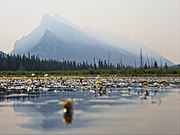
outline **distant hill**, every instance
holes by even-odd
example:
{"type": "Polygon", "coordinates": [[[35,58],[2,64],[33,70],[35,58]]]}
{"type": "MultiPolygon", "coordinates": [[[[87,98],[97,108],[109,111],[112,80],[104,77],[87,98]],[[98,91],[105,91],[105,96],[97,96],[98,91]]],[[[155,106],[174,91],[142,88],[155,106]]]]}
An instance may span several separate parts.
{"type": "MultiPolygon", "coordinates": [[[[70,22],[61,17],[45,15],[42,19],[40,25],[28,35],[23,37],[19,40],[15,42],[14,48],[11,53],[14,54],[26,54],[29,52],[32,54],[37,55],[42,58],[46,59],[65,60],[87,61],[93,63],[95,59],[96,63],[100,59],[107,62],[118,63],[122,62],[122,64],[127,65],[138,66],[140,63],[139,53],[135,53],[130,49],[123,46],[113,46],[112,43],[102,40],[95,34],[93,36],[86,31],[79,28],[70,22]]],[[[162,63],[166,63],[169,65],[173,65],[170,61],[160,55],[155,55],[151,61],[153,64],[156,59],[158,61],[160,58],[162,61],[162,63]]],[[[143,62],[147,61],[147,58],[144,54],[143,62]]],[[[128,46],[133,45],[132,43],[128,46]]]]}

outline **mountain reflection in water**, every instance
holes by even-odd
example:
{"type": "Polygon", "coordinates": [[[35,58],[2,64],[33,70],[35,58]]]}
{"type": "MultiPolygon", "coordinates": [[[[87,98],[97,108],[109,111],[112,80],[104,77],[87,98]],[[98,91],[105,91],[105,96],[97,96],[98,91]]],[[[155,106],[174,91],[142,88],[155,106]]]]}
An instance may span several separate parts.
{"type": "MultiPolygon", "coordinates": [[[[61,130],[65,129],[76,128],[81,127],[81,128],[90,126],[100,123],[98,122],[103,122],[102,118],[106,120],[106,116],[100,114],[104,112],[111,110],[111,106],[119,109],[123,106],[131,105],[137,108],[150,103],[159,105],[162,104],[161,97],[168,92],[160,93],[155,93],[152,99],[149,95],[147,99],[141,99],[140,96],[133,92],[126,94],[126,92],[120,91],[114,91],[110,93],[102,96],[97,96],[97,97],[92,94],[88,92],[63,92],[58,95],[51,96],[37,97],[33,99],[26,99],[22,101],[20,100],[12,100],[12,106],[15,113],[18,114],[18,117],[26,117],[31,119],[26,123],[21,123],[18,125],[22,128],[26,128],[36,130],[43,132],[52,132],[61,130]]],[[[4,103],[8,103],[8,101],[4,101],[4,103]]],[[[110,114],[113,115],[113,110],[110,114]]],[[[150,94],[153,95],[152,91],[150,94]]]]}
{"type": "Polygon", "coordinates": [[[86,126],[99,119],[91,117],[89,117],[85,116],[89,114],[93,116],[96,115],[100,115],[101,111],[105,110],[113,106],[132,104],[138,103],[140,101],[133,101],[133,95],[131,98],[132,102],[127,98],[120,98],[119,95],[115,96],[109,96],[95,97],[91,94],[87,99],[87,94],[86,92],[82,92],[80,93],[75,93],[77,94],[73,96],[75,97],[70,96],[71,101],[69,101],[69,97],[65,96],[66,97],[60,97],[56,96],[48,97],[38,98],[28,101],[29,100],[22,102],[14,101],[13,107],[14,111],[18,113],[18,112],[22,114],[21,116],[24,117],[29,117],[32,119],[27,123],[23,123],[19,126],[23,128],[29,128],[46,131],[46,130],[50,131],[51,130],[57,130],[70,127],[73,128],[86,126]]]}

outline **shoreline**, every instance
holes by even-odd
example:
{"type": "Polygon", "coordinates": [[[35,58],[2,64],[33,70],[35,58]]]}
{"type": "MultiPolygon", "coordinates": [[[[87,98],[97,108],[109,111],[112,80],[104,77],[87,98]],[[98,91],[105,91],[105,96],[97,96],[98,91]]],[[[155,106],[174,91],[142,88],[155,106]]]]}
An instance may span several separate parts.
{"type": "Polygon", "coordinates": [[[175,69],[171,68],[167,69],[161,68],[143,69],[138,68],[136,69],[94,69],[70,70],[64,70],[46,71],[20,71],[22,70],[16,71],[0,71],[0,77],[4,77],[2,76],[9,77],[24,77],[22,76],[32,77],[32,74],[34,74],[34,77],[44,77],[45,75],[57,77],[62,76],[67,77],[65,76],[74,77],[95,77],[99,75],[103,77],[109,77],[113,76],[122,77],[180,77],[180,70],[179,68],[175,69]]]}

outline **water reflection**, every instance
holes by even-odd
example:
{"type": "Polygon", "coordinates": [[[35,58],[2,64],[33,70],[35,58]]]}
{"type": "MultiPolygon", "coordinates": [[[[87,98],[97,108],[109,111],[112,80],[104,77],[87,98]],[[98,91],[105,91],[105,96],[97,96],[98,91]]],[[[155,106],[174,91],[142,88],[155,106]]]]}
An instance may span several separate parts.
{"type": "Polygon", "coordinates": [[[84,126],[90,122],[91,120],[86,119],[82,119],[82,118],[78,116],[81,115],[77,112],[86,112],[87,107],[83,104],[81,103],[84,101],[78,100],[76,100],[81,98],[67,99],[67,97],[62,98],[54,97],[50,97],[52,98],[35,99],[31,101],[27,101],[19,103],[20,102],[16,102],[13,104],[13,108],[16,113],[21,112],[19,113],[23,113],[23,115],[19,117],[29,117],[32,119],[27,123],[23,123],[19,126],[23,128],[28,128],[40,130],[44,131],[59,130],[66,128],[70,126],[73,128],[75,127],[79,127],[84,126]],[[73,122],[73,114],[74,116],[75,115],[77,119],[73,122]],[[75,110],[76,108],[76,112],[74,115],[74,108],[75,110]]]}
{"type": "Polygon", "coordinates": [[[38,102],[32,101],[34,102],[25,103],[14,103],[13,108],[16,113],[23,113],[23,116],[19,116],[22,117],[28,117],[32,119],[27,123],[23,123],[20,125],[19,126],[23,128],[29,128],[41,130],[50,130],[60,127],[58,126],[62,126],[62,122],[61,122],[63,118],[59,114],[58,112],[62,110],[61,109],[57,101],[50,100],[50,101],[38,102]]]}
{"type": "MultiPolygon", "coordinates": [[[[102,118],[100,114],[105,111],[111,110],[111,107],[115,106],[121,110],[121,106],[132,105],[136,107],[140,104],[146,104],[150,103],[155,104],[162,104],[161,98],[163,94],[153,90],[141,89],[130,89],[132,90],[127,89],[127,90],[116,91],[112,91],[106,95],[96,97],[92,94],[87,92],[62,92],[57,95],[49,96],[41,96],[29,99],[27,98],[22,101],[21,99],[13,99],[9,102],[13,102],[12,106],[15,113],[19,113],[23,114],[17,117],[27,117],[31,120],[26,123],[21,123],[19,126],[22,128],[27,128],[34,129],[47,132],[50,131],[61,130],[69,128],[86,127],[98,121],[102,118]],[[145,99],[139,97],[144,93],[146,97],[145,99]]],[[[106,120],[106,115],[102,117],[106,120]]],[[[4,103],[8,103],[6,100],[4,103]]],[[[111,114],[113,115],[113,111],[111,114]]]]}
{"type": "Polygon", "coordinates": [[[88,98],[83,98],[82,94],[81,92],[81,96],[77,95],[73,98],[69,99],[69,97],[60,97],[54,96],[56,97],[37,98],[29,101],[20,102],[14,101],[13,108],[16,113],[22,113],[23,115],[19,117],[28,117],[32,119],[27,123],[23,123],[19,126],[23,128],[28,128],[40,130],[45,131],[59,130],[68,128],[70,126],[71,128],[80,127],[91,125],[91,122],[98,121],[98,118],[89,117],[85,116],[88,114],[91,116],[97,115],[98,113],[110,108],[113,106],[117,106],[131,104],[133,103],[128,101],[130,100],[124,100],[119,97],[111,97],[107,96],[101,97],[96,97],[91,96],[88,98]]]}
{"type": "Polygon", "coordinates": [[[163,95],[164,97],[166,92],[167,94],[167,88],[164,92],[163,90],[161,91],[160,91],[156,89],[154,90],[152,90],[151,93],[146,90],[145,91],[143,94],[142,96],[141,94],[141,106],[144,102],[144,101],[148,100],[149,101],[150,100],[152,104],[158,104],[160,106],[162,104],[162,100],[161,99],[163,95]]]}
{"type": "Polygon", "coordinates": [[[64,118],[66,125],[70,125],[72,123],[73,117],[73,103],[72,99],[70,99],[65,102],[63,107],[64,107],[63,111],[64,115],[64,118]]]}

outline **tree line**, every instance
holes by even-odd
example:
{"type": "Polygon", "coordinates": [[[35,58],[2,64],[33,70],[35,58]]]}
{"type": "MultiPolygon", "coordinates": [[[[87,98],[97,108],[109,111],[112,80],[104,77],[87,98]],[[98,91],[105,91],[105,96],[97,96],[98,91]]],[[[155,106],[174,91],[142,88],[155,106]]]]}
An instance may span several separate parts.
{"type": "MultiPolygon", "coordinates": [[[[45,59],[41,59],[38,57],[37,56],[28,54],[28,56],[24,55],[12,55],[8,54],[6,55],[0,54],[0,71],[46,71],[65,70],[87,70],[94,69],[92,70],[101,69],[105,70],[108,69],[131,69],[135,68],[129,65],[125,65],[118,63],[116,64],[110,63],[105,60],[98,59],[97,62],[92,63],[88,63],[87,61],[80,62],[67,60],[60,61],[49,59],[50,60],[45,59]]],[[[153,66],[147,66],[146,62],[143,67],[138,67],[140,68],[147,69],[154,68],[158,68],[158,63],[155,61],[153,66]]],[[[165,65],[161,68],[168,68],[167,64],[165,62],[165,65]]]]}

